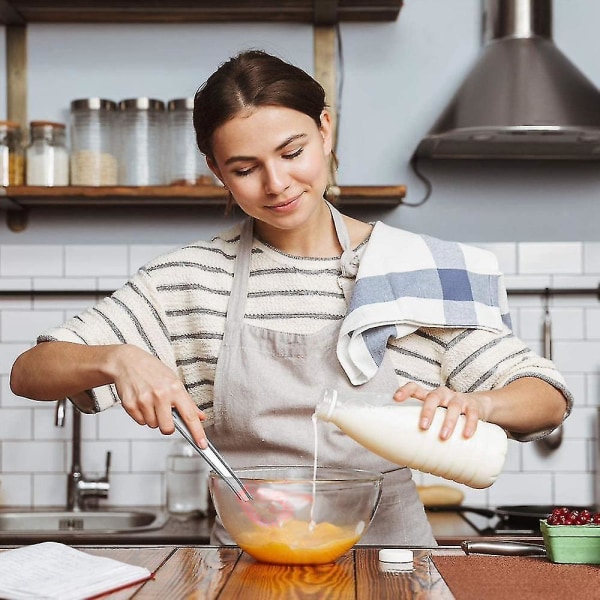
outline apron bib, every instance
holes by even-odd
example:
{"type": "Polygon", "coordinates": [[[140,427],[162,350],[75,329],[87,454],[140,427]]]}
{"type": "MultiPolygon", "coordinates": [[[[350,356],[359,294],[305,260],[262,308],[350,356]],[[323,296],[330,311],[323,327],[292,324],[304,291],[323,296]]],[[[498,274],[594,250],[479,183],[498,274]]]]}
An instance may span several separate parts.
{"type": "MultiPolygon", "coordinates": [[[[244,323],[244,319],[253,235],[253,220],[249,218],[244,222],[239,245],[223,340],[217,363],[214,390],[214,424],[207,428],[207,435],[233,468],[264,466],[313,465],[314,435],[311,417],[324,388],[335,388],[341,391],[354,389],[337,359],[336,344],[341,321],[308,335],[284,333],[244,323]]],[[[319,421],[317,425],[319,466],[355,468],[386,473],[379,508],[361,543],[409,545],[435,545],[435,541],[408,468],[395,465],[364,449],[334,426],[319,421]]],[[[387,353],[377,375],[359,389],[376,393],[392,393],[397,387],[397,379],[387,353]]],[[[330,206],[337,234],[343,249],[341,270],[352,272],[355,254],[350,247],[349,236],[341,215],[334,207],[330,206]]],[[[213,544],[233,544],[217,517],[211,538],[213,544]]]]}

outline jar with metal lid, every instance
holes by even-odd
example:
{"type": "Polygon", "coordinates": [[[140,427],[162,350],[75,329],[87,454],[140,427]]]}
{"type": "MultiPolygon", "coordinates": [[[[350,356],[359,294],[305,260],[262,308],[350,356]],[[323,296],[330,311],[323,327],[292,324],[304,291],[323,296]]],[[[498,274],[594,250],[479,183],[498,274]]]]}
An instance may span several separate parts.
{"type": "Polygon", "coordinates": [[[0,185],[4,186],[13,185],[23,185],[24,177],[24,167],[21,130],[18,123],[10,121],[0,121],[0,185]]]}
{"type": "Polygon", "coordinates": [[[117,184],[118,158],[115,134],[115,124],[117,105],[114,101],[98,98],[88,98],[71,101],[71,184],[85,186],[109,186],[117,184]]]}
{"type": "Polygon", "coordinates": [[[69,156],[66,145],[66,124],[47,121],[31,121],[30,126],[30,143],[26,150],[26,185],[49,186],[67,186],[69,182],[69,156]]]}
{"type": "Polygon", "coordinates": [[[180,98],[168,101],[166,141],[166,149],[167,167],[166,182],[171,185],[193,185],[210,184],[214,182],[212,174],[206,163],[205,157],[197,147],[193,125],[193,116],[194,98],[180,98]]]}
{"type": "Polygon", "coordinates": [[[164,128],[165,106],[163,101],[149,98],[135,98],[123,100],[119,103],[120,160],[119,167],[119,184],[130,186],[140,186],[161,185],[165,184],[164,153],[164,128]]]}

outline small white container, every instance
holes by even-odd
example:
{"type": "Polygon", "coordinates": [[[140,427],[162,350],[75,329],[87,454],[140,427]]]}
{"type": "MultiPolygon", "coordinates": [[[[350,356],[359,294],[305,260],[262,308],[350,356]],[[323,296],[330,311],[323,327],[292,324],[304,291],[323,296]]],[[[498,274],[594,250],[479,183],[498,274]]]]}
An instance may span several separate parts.
{"type": "Polygon", "coordinates": [[[66,145],[66,128],[65,124],[46,121],[31,121],[30,126],[30,143],[26,150],[26,184],[40,186],[69,186],[69,155],[66,145]]]}
{"type": "Polygon", "coordinates": [[[364,392],[339,392],[331,389],[325,391],[321,401],[316,408],[315,414],[317,418],[333,423],[349,436],[369,450],[396,464],[439,476],[478,489],[489,487],[498,477],[504,465],[508,443],[507,433],[497,425],[480,421],[474,435],[467,439],[463,435],[466,418],[461,414],[451,437],[443,441],[439,436],[446,412],[446,408],[438,407],[431,425],[426,431],[418,427],[423,403],[418,401],[394,402],[391,395],[371,394],[364,392]]]}

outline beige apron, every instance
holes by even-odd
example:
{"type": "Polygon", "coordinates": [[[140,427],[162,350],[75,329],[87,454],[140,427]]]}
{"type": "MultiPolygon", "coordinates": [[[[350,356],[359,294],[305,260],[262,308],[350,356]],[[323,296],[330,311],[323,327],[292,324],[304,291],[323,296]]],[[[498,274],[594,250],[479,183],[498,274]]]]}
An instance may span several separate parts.
{"type": "MultiPolygon", "coordinates": [[[[247,219],[243,226],[236,263],[223,340],[217,363],[214,392],[215,424],[207,428],[207,435],[234,469],[246,466],[283,465],[313,465],[314,437],[311,416],[324,388],[354,389],[340,365],[336,355],[336,341],[341,322],[327,326],[313,334],[305,335],[283,333],[247,324],[244,319],[253,235],[253,219],[247,219]]],[[[318,427],[318,466],[357,468],[385,473],[382,498],[374,520],[360,543],[432,546],[436,544],[408,468],[400,468],[363,448],[331,424],[319,422],[318,427]]],[[[359,389],[366,391],[391,393],[397,388],[397,378],[387,354],[375,377],[359,389]]],[[[342,269],[348,268],[355,254],[350,247],[349,236],[341,214],[330,205],[337,234],[344,251],[342,269]]],[[[213,544],[233,544],[218,519],[210,539],[213,544]]]]}

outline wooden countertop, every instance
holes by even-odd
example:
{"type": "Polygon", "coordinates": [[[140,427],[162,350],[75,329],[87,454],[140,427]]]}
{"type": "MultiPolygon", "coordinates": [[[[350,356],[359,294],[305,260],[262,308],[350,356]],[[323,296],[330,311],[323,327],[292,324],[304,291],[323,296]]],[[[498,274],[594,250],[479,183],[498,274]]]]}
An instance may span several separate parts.
{"type": "Polygon", "coordinates": [[[333,564],[310,566],[284,566],[259,563],[235,546],[163,547],[85,547],[79,549],[91,554],[113,558],[128,563],[146,567],[154,573],[154,579],[100,597],[105,600],[183,599],[194,598],[205,600],[237,600],[244,598],[255,600],[278,600],[308,598],[320,598],[367,600],[391,598],[400,599],[417,597],[423,600],[449,600],[454,597],[430,559],[431,551],[423,549],[414,551],[413,571],[400,573],[384,570],[378,560],[378,547],[355,547],[333,564]]]}
{"type": "Polygon", "coordinates": [[[600,588],[600,571],[596,565],[567,565],[551,563],[546,557],[466,556],[457,548],[413,549],[413,570],[397,570],[378,561],[378,546],[356,546],[334,563],[314,566],[284,566],[259,563],[235,546],[158,547],[96,547],[82,546],[82,551],[145,567],[154,572],[154,578],[111,594],[102,595],[101,599],[120,600],[168,599],[237,600],[244,597],[253,600],[319,599],[386,600],[463,600],[470,599],[503,600],[507,598],[559,600],[572,597],[589,597],[589,591],[600,588]]]}

